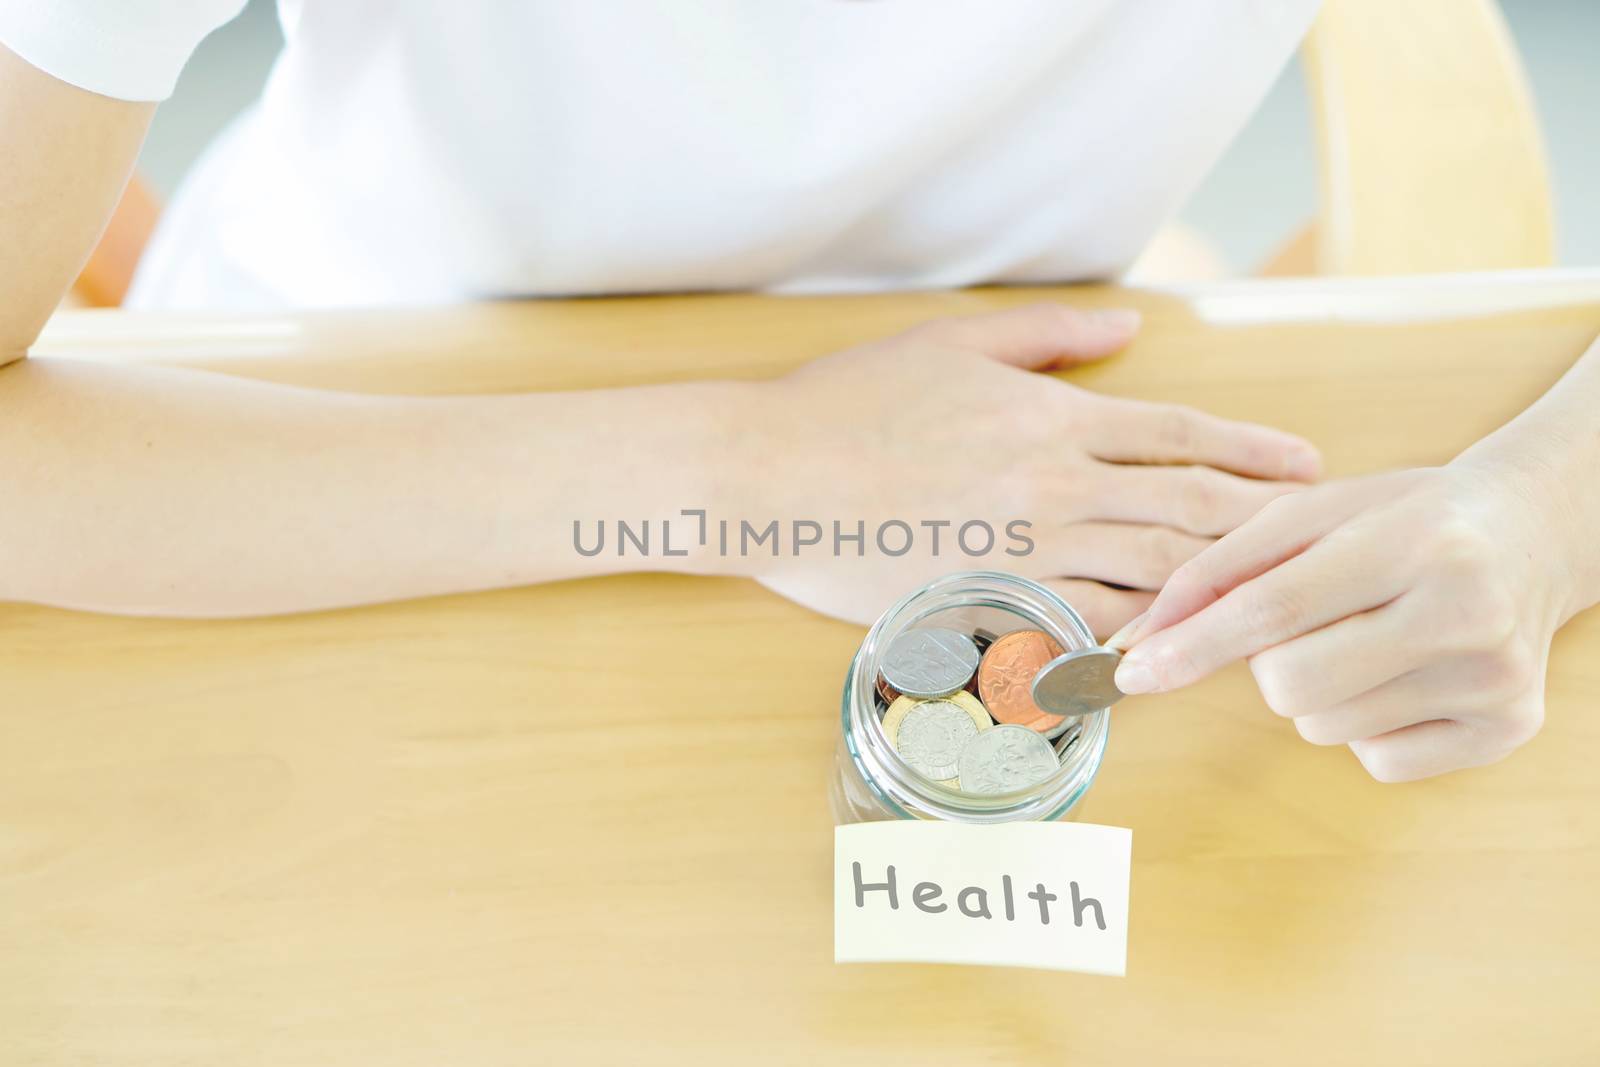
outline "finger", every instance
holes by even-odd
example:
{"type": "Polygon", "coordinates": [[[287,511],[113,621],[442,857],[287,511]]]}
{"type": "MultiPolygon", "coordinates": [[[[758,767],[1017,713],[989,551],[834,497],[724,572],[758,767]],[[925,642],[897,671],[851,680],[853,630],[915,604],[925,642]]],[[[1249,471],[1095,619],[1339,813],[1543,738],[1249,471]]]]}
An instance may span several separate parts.
{"type": "Polygon", "coordinates": [[[1195,535],[1213,537],[1228,533],[1256,514],[1268,501],[1303,488],[1299,483],[1259,481],[1204,467],[1154,467],[1126,466],[1096,462],[1085,499],[1089,504],[1082,518],[1170,526],[1195,535]]]}
{"type": "Polygon", "coordinates": [[[1132,309],[1079,310],[1055,303],[1043,302],[1003,311],[936,320],[921,328],[946,343],[978,351],[998,361],[1025,369],[1040,370],[1102,358],[1124,348],[1139,330],[1140,314],[1132,309]]]}
{"type": "Polygon", "coordinates": [[[1045,566],[1055,573],[1065,576],[1115,584],[1154,593],[1167,581],[1175,570],[1214,542],[1170,527],[1141,524],[1087,521],[1071,523],[1045,539],[1038,549],[1045,566]]]}
{"type": "Polygon", "coordinates": [[[1246,658],[1346,617],[1387,603],[1403,592],[1403,583],[1391,549],[1382,538],[1355,537],[1321,541],[1263,574],[1232,589],[1205,608],[1178,623],[1141,639],[1124,655],[1115,677],[1119,688],[1128,693],[1174,689],[1194,683],[1235,660],[1246,658]]]}
{"type": "Polygon", "coordinates": [[[1318,713],[1409,673],[1435,656],[1436,643],[1430,639],[1414,597],[1401,596],[1391,603],[1353,615],[1260,652],[1251,658],[1250,666],[1266,704],[1280,716],[1296,717],[1318,713]]]}
{"type": "MultiPolygon", "coordinates": [[[[1415,701],[1405,704],[1383,699],[1369,704],[1355,703],[1338,706],[1330,710],[1293,719],[1295,728],[1303,739],[1313,744],[1325,746],[1347,744],[1388,733],[1417,723],[1436,719],[1445,709],[1423,712],[1415,701]]],[[[1403,679],[1396,679],[1379,689],[1386,689],[1389,684],[1399,684],[1403,679]]]]}
{"type": "Polygon", "coordinates": [[[1482,721],[1484,712],[1504,709],[1526,690],[1525,677],[1502,656],[1471,654],[1446,657],[1405,673],[1326,710],[1294,719],[1303,738],[1315,744],[1343,744],[1371,737],[1422,721],[1446,718],[1462,721],[1482,721]]]}
{"type": "Polygon", "coordinates": [[[1258,513],[1177,572],[1161,592],[1148,615],[1129,633],[1117,635],[1119,647],[1130,648],[1150,635],[1187,618],[1218,600],[1224,593],[1297,555],[1369,503],[1382,479],[1365,482],[1337,483],[1283,496],[1264,505],[1258,513]]]}
{"type": "Polygon", "coordinates": [[[1100,459],[1121,463],[1154,464],[1201,464],[1256,478],[1313,481],[1321,474],[1321,457],[1315,447],[1300,437],[1268,427],[1229,420],[1182,406],[1100,396],[1089,409],[1093,414],[1089,450],[1100,459]]]}
{"type": "Polygon", "coordinates": [[[1349,747],[1371,776],[1379,782],[1392,783],[1411,781],[1491,761],[1503,753],[1495,753],[1487,760],[1474,743],[1474,732],[1472,726],[1453,720],[1436,720],[1415,724],[1378,736],[1352,742],[1349,747]]]}
{"type": "Polygon", "coordinates": [[[1073,579],[1048,579],[1043,583],[1053,590],[1078,612],[1098,640],[1113,632],[1147,607],[1154,595],[1147,592],[1113,589],[1096,582],[1073,579]]]}

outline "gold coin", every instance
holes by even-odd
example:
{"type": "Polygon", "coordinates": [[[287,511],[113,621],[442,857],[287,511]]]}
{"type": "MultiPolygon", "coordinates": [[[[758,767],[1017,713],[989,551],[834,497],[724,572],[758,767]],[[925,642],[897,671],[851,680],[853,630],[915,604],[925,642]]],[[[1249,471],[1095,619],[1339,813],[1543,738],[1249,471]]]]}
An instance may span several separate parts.
{"type": "Polygon", "coordinates": [[[955,705],[967,714],[980,732],[989,728],[995,722],[978,699],[965,691],[959,691],[942,697],[923,699],[902,695],[893,702],[884,715],[881,724],[887,738],[892,746],[897,746],[899,727],[908,713],[918,704],[941,702],[955,705]]]}

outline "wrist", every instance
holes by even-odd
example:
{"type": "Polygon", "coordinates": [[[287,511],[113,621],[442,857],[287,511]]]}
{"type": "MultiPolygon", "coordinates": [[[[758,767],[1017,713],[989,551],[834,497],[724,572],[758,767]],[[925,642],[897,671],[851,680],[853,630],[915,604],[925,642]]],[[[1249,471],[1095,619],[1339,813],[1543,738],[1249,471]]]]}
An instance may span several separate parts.
{"type": "Polygon", "coordinates": [[[621,568],[720,576],[752,576],[751,560],[739,551],[741,522],[757,523],[766,484],[773,480],[772,459],[763,445],[764,430],[778,413],[766,410],[766,383],[717,381],[659,387],[663,395],[644,398],[646,411],[663,413],[669,427],[660,434],[650,435],[642,450],[653,457],[656,474],[640,480],[647,515],[657,517],[659,544],[653,544],[650,563],[621,568]]]}
{"type": "Polygon", "coordinates": [[[465,398],[455,403],[463,453],[454,467],[466,473],[453,484],[460,494],[488,510],[479,526],[491,532],[477,554],[501,576],[499,585],[644,571],[720,575],[740,573],[720,551],[718,520],[741,510],[751,479],[744,440],[755,383],[697,382],[579,392],[530,394],[501,398],[465,398]],[[483,472],[490,488],[474,490],[473,472],[483,472]]]}
{"type": "Polygon", "coordinates": [[[857,508],[842,516],[829,510],[823,501],[832,501],[853,460],[835,432],[820,424],[810,398],[781,378],[769,381],[716,383],[704,401],[710,414],[694,460],[701,488],[695,499],[680,506],[698,512],[672,521],[674,544],[680,527],[695,539],[689,555],[667,568],[692,573],[765,579],[800,557],[826,551],[842,527],[846,538],[862,536],[852,525],[857,508]]]}
{"type": "Polygon", "coordinates": [[[1481,475],[1498,489],[1496,500],[1503,518],[1510,517],[1524,534],[1521,544],[1531,563],[1549,578],[1556,626],[1600,600],[1600,512],[1600,436],[1590,429],[1587,434],[1549,419],[1531,423],[1517,420],[1464,451],[1451,466],[1481,475]]]}

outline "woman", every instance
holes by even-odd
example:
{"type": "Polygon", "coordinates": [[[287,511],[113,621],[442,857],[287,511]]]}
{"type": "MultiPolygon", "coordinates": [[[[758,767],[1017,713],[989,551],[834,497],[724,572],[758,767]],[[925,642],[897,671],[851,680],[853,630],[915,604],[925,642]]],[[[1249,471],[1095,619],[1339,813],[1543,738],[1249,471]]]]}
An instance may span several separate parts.
{"type": "MultiPolygon", "coordinates": [[[[0,180],[0,282],[0,454],[6,456],[0,596],[100,610],[209,615],[286,611],[603,573],[641,561],[573,550],[572,523],[625,514],[663,523],[691,508],[737,523],[973,520],[1031,531],[1026,556],[991,550],[992,563],[1052,581],[1104,635],[1157,601],[1129,638],[1123,678],[1130,691],[1184,684],[1227,659],[1253,655],[1272,705],[1318,723],[1312,739],[1347,737],[1382,778],[1486,759],[1525,737],[1548,632],[1584,600],[1570,566],[1515,571],[1519,627],[1382,657],[1396,632],[1489,594],[1477,545],[1505,545],[1503,495],[1529,502],[1523,523],[1586,526],[1571,470],[1593,469],[1572,413],[1595,399],[1593,356],[1543,405],[1464,466],[1293,493],[1318,473],[1316,450],[1293,436],[1187,411],[1096,396],[1029,372],[1113,353],[1134,335],[1136,316],[1042,307],[929,325],[760,384],[713,382],[573,394],[425,399],[342,396],[175,370],[28,363],[23,357],[113,208],[152,110],[201,36],[237,11],[239,0],[18,0],[0,5],[0,94],[8,169],[0,180]],[[1321,597],[1323,542],[1382,552],[1360,531],[1408,523],[1457,536],[1460,565],[1436,574],[1426,556],[1381,581],[1341,555],[1340,596],[1321,597]],[[1378,762],[1417,713],[1474,725],[1462,745],[1427,743],[1421,763],[1378,762]],[[1326,650],[1306,631],[1378,604],[1404,602],[1386,629],[1368,620],[1326,650]],[[1200,616],[1258,600],[1307,610],[1253,607],[1243,626],[1213,630],[1200,616]],[[886,434],[884,411],[960,412],[886,434]],[[1530,463],[1572,493],[1550,504],[1519,471],[1530,463]],[[1493,665],[1519,684],[1463,689],[1493,665]],[[1452,506],[1442,526],[1427,503],[1452,506]]],[[[148,251],[131,302],[148,307],[255,308],[390,304],[489,297],[726,288],[804,292],[1104,278],[1126,267],[1248,117],[1310,23],[1315,3],[1021,2],[986,7],[934,2],[612,4],[283,1],[286,47],[262,97],[197,166],[148,251]]],[[[728,555],[701,538],[649,567],[747,575],[824,612],[864,619],[911,583],[954,565],[923,538],[907,554],[728,555]]]]}

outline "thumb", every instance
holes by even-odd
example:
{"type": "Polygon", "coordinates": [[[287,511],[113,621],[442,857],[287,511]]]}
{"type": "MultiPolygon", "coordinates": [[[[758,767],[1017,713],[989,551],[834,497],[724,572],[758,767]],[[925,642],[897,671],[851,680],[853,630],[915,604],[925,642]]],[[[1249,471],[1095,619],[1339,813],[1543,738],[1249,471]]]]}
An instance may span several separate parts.
{"type": "Polygon", "coordinates": [[[1042,302],[1008,310],[947,319],[930,324],[930,329],[948,342],[980,352],[1002,363],[1030,370],[1042,370],[1103,358],[1125,347],[1137,332],[1142,318],[1136,310],[1122,308],[1082,310],[1055,303],[1042,302]]]}

